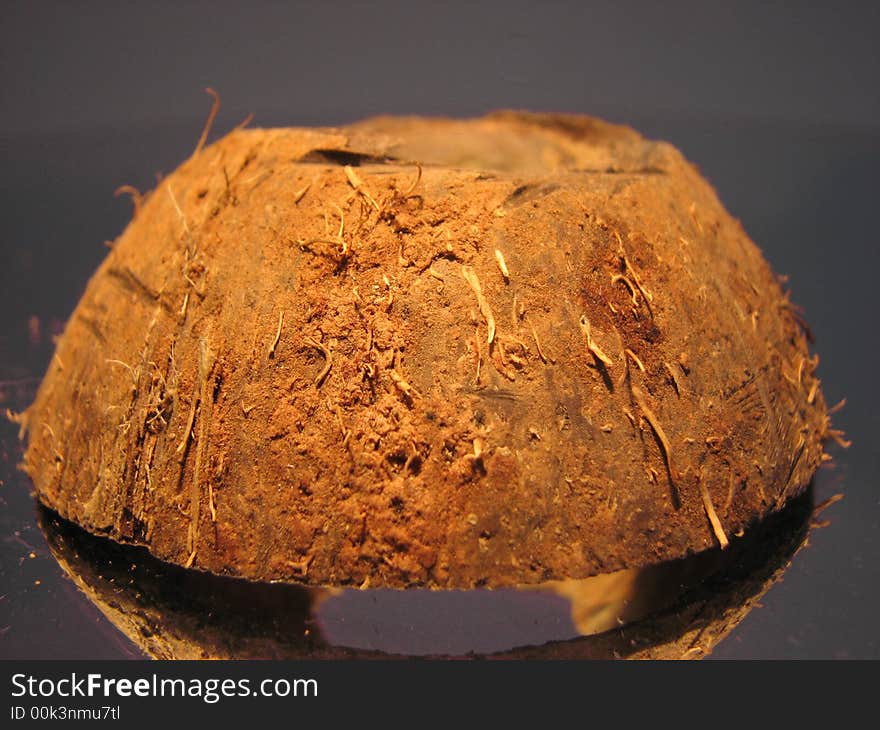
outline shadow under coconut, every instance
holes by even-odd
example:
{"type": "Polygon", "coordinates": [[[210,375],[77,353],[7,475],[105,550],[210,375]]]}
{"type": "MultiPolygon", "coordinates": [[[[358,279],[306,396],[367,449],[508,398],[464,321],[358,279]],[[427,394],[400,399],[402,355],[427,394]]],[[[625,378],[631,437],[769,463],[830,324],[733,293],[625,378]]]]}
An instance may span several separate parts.
{"type": "Polygon", "coordinates": [[[455,591],[311,588],[288,584],[250,582],[177,567],[155,559],[143,548],[126,546],[90,534],[40,505],[37,518],[52,552],[66,573],[109,620],[148,656],[164,659],[227,658],[385,658],[410,656],[512,658],[697,658],[705,656],[739,623],[788,566],[791,559],[806,540],[813,511],[812,486],[781,511],[732,541],[727,550],[713,549],[695,556],[638,571],[628,571],[581,580],[557,581],[522,589],[455,591]]]}

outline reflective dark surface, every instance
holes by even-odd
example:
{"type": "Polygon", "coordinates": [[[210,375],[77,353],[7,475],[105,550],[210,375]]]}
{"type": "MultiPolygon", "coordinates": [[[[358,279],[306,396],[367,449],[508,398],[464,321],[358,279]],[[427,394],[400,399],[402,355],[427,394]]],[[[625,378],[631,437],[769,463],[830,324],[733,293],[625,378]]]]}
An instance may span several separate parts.
{"type": "MultiPolygon", "coordinates": [[[[259,125],[337,123],[379,112],[469,114],[504,106],[598,114],[677,144],[715,185],[723,202],[765,253],[776,271],[790,276],[790,286],[816,337],[823,387],[828,403],[849,400],[834,420],[854,442],[848,451],[833,450],[836,468],[821,471],[814,482],[817,503],[840,491],[846,497],[820,516],[831,524],[814,532],[785,575],[712,653],[719,658],[880,658],[880,477],[877,310],[880,257],[876,217],[880,150],[877,7],[778,8],[762,3],[731,3],[723,9],[667,3],[627,9],[625,2],[533,9],[518,3],[472,10],[471,23],[453,9],[434,16],[410,3],[401,12],[357,11],[341,23],[336,3],[309,12],[296,8],[240,18],[244,5],[188,3],[179,15],[153,5],[92,8],[6,2],[0,26],[0,387],[0,410],[25,408],[51,356],[52,343],[97,265],[130,216],[130,203],[111,194],[120,184],[154,187],[156,172],[173,170],[194,148],[208,103],[200,89],[213,84],[225,100],[215,128],[226,131],[253,110],[259,125]]],[[[14,468],[21,456],[15,426],[0,418],[0,657],[85,658],[142,657],[142,650],[112,625],[60,569],[40,532],[27,480],[14,468]]]]}
{"type": "Polygon", "coordinates": [[[583,617],[596,610],[597,588],[605,602],[608,585],[600,578],[572,581],[564,589],[513,589],[468,591],[313,589],[284,584],[253,583],[184,569],[155,560],[142,548],[128,547],[93,536],[41,506],[37,510],[38,523],[53,556],[86,598],[144,654],[159,659],[228,658],[376,658],[392,656],[582,658],[698,658],[709,654],[717,642],[735,627],[783,570],[806,539],[813,510],[812,489],[783,511],[752,531],[748,538],[734,539],[728,551],[717,550],[640,573],[632,587],[632,600],[646,593],[662,607],[647,618],[584,637],[583,617]]]}

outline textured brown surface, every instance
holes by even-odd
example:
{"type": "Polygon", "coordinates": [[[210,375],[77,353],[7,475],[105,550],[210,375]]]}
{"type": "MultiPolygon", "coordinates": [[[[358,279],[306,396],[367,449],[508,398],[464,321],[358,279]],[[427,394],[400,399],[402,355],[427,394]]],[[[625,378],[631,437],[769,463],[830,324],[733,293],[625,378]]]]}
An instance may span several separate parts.
{"type": "MultiPolygon", "coordinates": [[[[144,653],[156,659],[359,658],[392,658],[406,654],[347,647],[333,642],[322,632],[322,589],[234,580],[181,569],[143,555],[139,549],[96,538],[45,510],[40,511],[40,524],[53,554],[64,570],[95,606],[144,653]]],[[[795,553],[807,542],[813,494],[806,492],[741,539],[735,539],[729,551],[711,550],[690,558],[665,564],[669,569],[665,576],[682,594],[671,604],[640,621],[597,635],[540,644],[511,637],[511,648],[479,654],[451,654],[438,648],[426,655],[434,658],[473,657],[508,659],[698,659],[706,656],[756,607],[766,591],[783,575],[795,553]],[[714,574],[700,577],[708,562],[722,568],[714,574]]],[[[391,639],[388,626],[379,626],[350,608],[345,620],[360,628],[360,640],[373,644],[391,639]]],[[[459,631],[481,617],[468,613],[462,601],[448,600],[445,609],[457,618],[448,624],[459,631]]],[[[412,616],[395,629],[404,636],[427,620],[422,616],[412,616]]],[[[496,621],[503,624],[508,616],[500,614],[496,621]]],[[[402,598],[410,592],[392,592],[402,598]]],[[[443,600],[443,591],[431,594],[443,600]]]]}
{"type": "Polygon", "coordinates": [[[87,287],[28,415],[27,467],[42,502],[93,532],[144,545],[159,558],[223,574],[317,584],[460,587],[519,584],[583,576],[674,559],[717,544],[700,491],[704,486],[726,533],[736,533],[804,489],[820,460],[828,420],[806,341],[792,306],[760,253],[698,173],[669,145],[645,141],[633,131],[584,118],[501,113],[475,122],[379,118],[341,129],[236,131],[183,164],[151,193],[87,287]],[[495,250],[502,252],[510,277],[503,277],[495,250]]]}

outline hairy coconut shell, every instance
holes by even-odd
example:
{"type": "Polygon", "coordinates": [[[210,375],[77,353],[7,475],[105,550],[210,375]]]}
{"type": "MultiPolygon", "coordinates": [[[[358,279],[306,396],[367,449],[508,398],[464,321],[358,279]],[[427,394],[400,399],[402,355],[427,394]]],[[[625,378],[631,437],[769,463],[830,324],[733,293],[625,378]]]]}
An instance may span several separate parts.
{"type": "Polygon", "coordinates": [[[589,118],[502,113],[471,121],[382,118],[336,129],[238,130],[194,155],[146,197],[92,280],[69,322],[27,419],[29,441],[25,463],[43,503],[92,532],[144,546],[160,559],[220,574],[323,585],[471,587],[538,583],[660,563],[710,548],[776,510],[804,489],[819,464],[828,418],[799,318],[766,262],[702,177],[673,147],[589,118]]]}
{"type": "MultiPolygon", "coordinates": [[[[287,583],[254,583],[180,568],[145,555],[142,549],[95,537],[44,509],[38,511],[39,522],[54,557],[87,598],[146,655],[160,659],[235,659],[384,658],[400,656],[568,659],[695,659],[705,657],[755,608],[766,591],[782,576],[796,552],[806,544],[813,507],[809,489],[724,551],[715,549],[646,570],[677,596],[637,621],[594,635],[546,641],[548,625],[562,635],[571,616],[577,630],[583,606],[571,592],[554,600],[549,592],[537,603],[532,588],[464,591],[405,591],[310,588],[287,583]],[[406,616],[408,621],[392,629],[394,616],[406,616]],[[533,615],[532,621],[522,621],[526,605],[533,615]],[[717,570],[709,577],[705,573],[710,564],[717,570]],[[363,610],[366,601],[379,610],[363,610]],[[533,594],[526,604],[520,596],[533,594]]],[[[586,583],[605,578],[605,574],[577,582],[586,583]]],[[[650,591],[656,599],[658,584],[650,591]]]]}

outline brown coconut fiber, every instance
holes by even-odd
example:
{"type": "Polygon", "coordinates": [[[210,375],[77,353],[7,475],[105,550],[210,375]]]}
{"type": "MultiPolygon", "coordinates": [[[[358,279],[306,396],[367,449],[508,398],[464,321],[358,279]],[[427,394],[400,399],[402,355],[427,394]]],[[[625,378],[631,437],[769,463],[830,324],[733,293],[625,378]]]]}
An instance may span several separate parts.
{"type": "Polygon", "coordinates": [[[143,546],[162,560],[225,575],[333,586],[469,588],[535,584],[657,564],[724,544],[803,491],[820,462],[829,419],[800,317],[761,254],[700,174],[671,146],[587,117],[501,112],[476,120],[378,118],[341,128],[237,130],[197,152],[142,199],[71,317],[35,401],[22,420],[30,433],[25,463],[41,502],[95,534],[143,546]]]}

